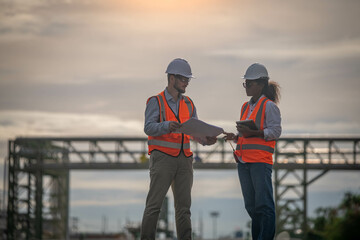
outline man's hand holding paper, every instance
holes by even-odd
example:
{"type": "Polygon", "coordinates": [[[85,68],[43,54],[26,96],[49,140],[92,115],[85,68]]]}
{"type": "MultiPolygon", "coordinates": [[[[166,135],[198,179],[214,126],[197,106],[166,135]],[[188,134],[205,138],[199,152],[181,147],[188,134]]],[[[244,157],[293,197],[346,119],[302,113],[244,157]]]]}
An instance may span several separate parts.
{"type": "Polygon", "coordinates": [[[205,141],[204,145],[212,145],[216,143],[217,141],[217,137],[215,136],[216,137],[211,137],[207,136],[206,139],[206,143],[205,141]]]}
{"type": "Polygon", "coordinates": [[[174,132],[178,130],[181,126],[181,124],[175,121],[170,121],[169,124],[169,130],[170,132],[174,132]]]}

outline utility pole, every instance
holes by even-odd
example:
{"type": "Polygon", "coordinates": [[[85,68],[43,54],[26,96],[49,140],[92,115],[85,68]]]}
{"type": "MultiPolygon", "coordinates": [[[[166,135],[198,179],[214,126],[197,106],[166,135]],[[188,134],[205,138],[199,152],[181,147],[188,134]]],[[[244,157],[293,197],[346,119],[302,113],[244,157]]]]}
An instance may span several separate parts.
{"type": "Polygon", "coordinates": [[[103,215],[102,218],[102,232],[104,235],[107,231],[108,221],[108,219],[106,215],[103,215]]]}
{"type": "Polygon", "coordinates": [[[215,211],[211,212],[210,214],[213,219],[213,238],[214,240],[217,239],[217,228],[216,219],[219,215],[219,212],[215,211]]]}
{"type": "Polygon", "coordinates": [[[203,220],[202,213],[200,210],[199,223],[199,233],[200,239],[203,239],[203,220]]]}
{"type": "Polygon", "coordinates": [[[117,222],[118,227],[117,225],[118,228],[118,232],[120,233],[122,229],[121,224],[121,219],[118,219],[117,222]]]}

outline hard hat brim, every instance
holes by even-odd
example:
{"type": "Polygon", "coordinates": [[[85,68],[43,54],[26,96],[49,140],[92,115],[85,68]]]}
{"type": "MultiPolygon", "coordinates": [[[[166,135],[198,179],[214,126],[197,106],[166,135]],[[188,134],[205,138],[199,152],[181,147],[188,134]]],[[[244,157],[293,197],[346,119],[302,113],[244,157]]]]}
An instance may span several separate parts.
{"type": "Polygon", "coordinates": [[[242,79],[249,80],[257,80],[253,78],[248,78],[245,76],[243,76],[242,79]]]}
{"type": "Polygon", "coordinates": [[[190,79],[191,77],[191,79],[195,79],[196,77],[192,75],[187,75],[189,76],[183,76],[190,79]]]}
{"type": "Polygon", "coordinates": [[[243,76],[242,79],[248,80],[252,80],[265,79],[269,80],[271,78],[267,77],[262,77],[254,78],[243,76]]]}
{"type": "Polygon", "coordinates": [[[167,74],[179,75],[187,78],[196,78],[196,77],[192,75],[188,75],[179,73],[174,73],[164,72],[167,74]]]}

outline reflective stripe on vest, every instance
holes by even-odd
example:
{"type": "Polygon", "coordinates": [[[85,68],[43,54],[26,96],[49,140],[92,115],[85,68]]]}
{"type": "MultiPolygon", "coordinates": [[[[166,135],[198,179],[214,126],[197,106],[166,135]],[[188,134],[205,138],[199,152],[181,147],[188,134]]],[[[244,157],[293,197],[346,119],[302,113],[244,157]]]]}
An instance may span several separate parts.
{"type": "MultiPolygon", "coordinates": [[[[271,148],[273,147],[257,144],[243,144],[242,147],[243,150],[261,150],[266,151],[270,153],[274,153],[274,148],[271,148]]],[[[240,150],[240,145],[237,145],[236,150],[240,150]]]]}
{"type": "Polygon", "coordinates": [[[159,101],[160,107],[161,105],[160,110],[160,122],[162,122],[166,121],[165,108],[164,101],[161,95],[158,95],[157,97],[159,101]]]}
{"type": "Polygon", "coordinates": [[[194,111],[193,107],[192,103],[191,103],[189,98],[185,96],[184,95],[186,105],[187,105],[189,112],[189,116],[192,116],[193,114],[193,109],[194,111]]]}
{"type": "MultiPolygon", "coordinates": [[[[148,145],[157,145],[157,146],[170,148],[181,149],[182,144],[181,143],[177,143],[165,141],[155,139],[151,139],[148,141],[148,145]]],[[[189,149],[190,147],[190,143],[183,143],[183,148],[185,149],[189,149]]]]}
{"type": "Polygon", "coordinates": [[[241,117],[244,116],[246,110],[249,104],[248,102],[244,104],[241,112],[241,116],[240,114],[241,117]]]}
{"type": "Polygon", "coordinates": [[[264,109],[264,105],[265,105],[267,101],[266,99],[262,101],[256,116],[255,123],[258,128],[259,129],[263,128],[262,127],[261,121],[263,117],[264,117],[262,113],[264,109]]]}

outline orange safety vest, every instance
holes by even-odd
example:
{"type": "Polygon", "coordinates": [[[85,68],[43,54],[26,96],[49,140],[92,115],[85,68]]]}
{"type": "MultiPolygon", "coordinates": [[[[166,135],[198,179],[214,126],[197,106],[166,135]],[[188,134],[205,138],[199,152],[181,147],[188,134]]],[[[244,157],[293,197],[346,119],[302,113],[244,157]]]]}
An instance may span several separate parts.
{"type": "MultiPolygon", "coordinates": [[[[167,134],[159,136],[148,136],[148,154],[150,155],[153,150],[157,150],[172,156],[177,157],[181,152],[182,149],[187,158],[193,154],[190,148],[190,136],[185,134],[172,132],[167,134]]],[[[160,122],[167,121],[178,121],[179,123],[183,123],[192,117],[194,110],[194,105],[192,101],[189,97],[185,96],[180,100],[178,112],[176,115],[169,106],[165,97],[164,91],[155,96],[159,103],[160,117],[160,122]]],[[[151,99],[149,98],[147,102],[151,99]]]]}
{"type": "MultiPolygon", "coordinates": [[[[235,154],[241,157],[243,161],[248,162],[261,162],[271,164],[273,164],[273,160],[272,155],[274,152],[276,141],[267,141],[260,137],[239,137],[237,143],[235,154]]],[[[264,123],[266,104],[270,100],[266,97],[262,97],[257,104],[254,109],[249,118],[253,120],[258,128],[258,129],[264,130],[264,123]]],[[[245,120],[247,116],[250,107],[248,102],[243,104],[241,111],[240,120],[245,120]]]]}

